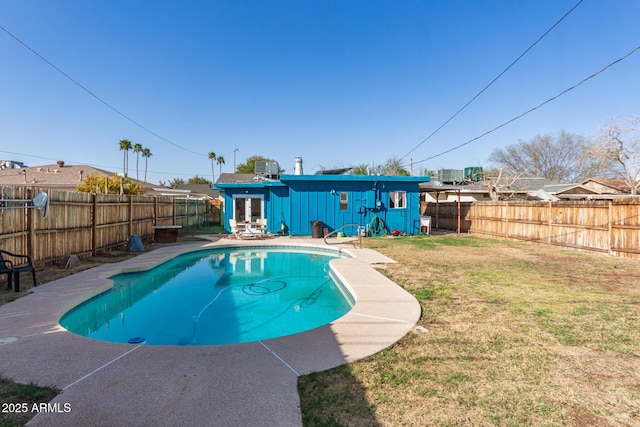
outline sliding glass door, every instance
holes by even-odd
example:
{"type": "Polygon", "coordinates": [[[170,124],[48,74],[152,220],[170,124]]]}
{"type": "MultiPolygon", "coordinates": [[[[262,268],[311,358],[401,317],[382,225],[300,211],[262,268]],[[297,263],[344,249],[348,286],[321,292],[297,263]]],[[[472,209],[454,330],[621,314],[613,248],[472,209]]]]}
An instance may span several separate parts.
{"type": "Polygon", "coordinates": [[[243,196],[239,195],[233,197],[234,211],[234,219],[239,222],[245,221],[254,222],[259,218],[264,218],[264,199],[262,195],[252,196],[243,196]]]}

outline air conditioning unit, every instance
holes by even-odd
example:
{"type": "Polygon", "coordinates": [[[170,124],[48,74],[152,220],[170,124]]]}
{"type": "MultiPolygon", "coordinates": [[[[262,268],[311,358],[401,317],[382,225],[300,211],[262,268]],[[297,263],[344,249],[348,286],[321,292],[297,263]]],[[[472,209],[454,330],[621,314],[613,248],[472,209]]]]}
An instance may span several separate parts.
{"type": "Polygon", "coordinates": [[[446,169],[442,169],[438,171],[438,180],[444,183],[462,182],[464,175],[464,171],[462,170],[446,169]]]}
{"type": "Polygon", "coordinates": [[[279,164],[274,161],[256,161],[254,165],[254,171],[256,175],[278,176],[279,172],[279,164]]]}

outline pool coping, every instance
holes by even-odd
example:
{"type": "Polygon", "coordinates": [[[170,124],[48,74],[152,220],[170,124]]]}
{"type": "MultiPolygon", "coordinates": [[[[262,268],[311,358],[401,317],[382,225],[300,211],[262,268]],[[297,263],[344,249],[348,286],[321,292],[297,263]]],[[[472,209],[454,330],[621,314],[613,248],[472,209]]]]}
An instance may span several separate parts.
{"type": "Polygon", "coordinates": [[[242,241],[218,238],[210,242],[169,244],[116,264],[106,264],[33,288],[33,293],[0,307],[0,338],[19,338],[0,346],[0,374],[20,382],[31,382],[58,387],[63,390],[29,425],[173,425],[210,424],[213,418],[216,425],[302,425],[296,384],[297,376],[327,369],[371,355],[395,343],[414,327],[421,314],[420,305],[414,297],[372,267],[396,262],[372,250],[357,248],[346,239],[341,244],[328,247],[314,239],[280,237],[266,240],[242,241]],[[116,274],[149,269],[183,253],[224,246],[241,247],[271,246],[275,245],[329,249],[346,252],[352,258],[338,258],[330,262],[332,270],[355,297],[355,305],[349,313],[326,326],[294,335],[250,343],[215,346],[157,346],[109,343],[78,336],[61,328],[57,322],[63,314],[75,305],[110,288],[113,282],[107,278],[116,274]]]}

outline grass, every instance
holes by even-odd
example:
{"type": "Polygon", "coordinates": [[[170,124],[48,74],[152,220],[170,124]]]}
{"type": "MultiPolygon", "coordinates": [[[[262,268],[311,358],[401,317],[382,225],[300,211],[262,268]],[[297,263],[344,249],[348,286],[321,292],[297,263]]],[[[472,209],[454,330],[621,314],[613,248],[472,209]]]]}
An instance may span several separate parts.
{"type": "Polygon", "coordinates": [[[48,402],[60,392],[52,387],[42,387],[33,383],[25,384],[18,384],[4,377],[0,377],[0,407],[2,410],[0,413],[0,426],[4,427],[15,426],[23,426],[30,420],[35,412],[32,410],[34,404],[37,405],[48,402]]]}
{"type": "Polygon", "coordinates": [[[380,270],[414,295],[424,308],[419,327],[393,346],[366,359],[328,371],[301,377],[298,384],[304,423],[308,426],[430,425],[437,426],[479,425],[488,426],[611,426],[640,424],[640,261],[571,252],[545,246],[476,238],[469,236],[432,236],[397,239],[368,239],[366,244],[399,262],[380,270]]]}

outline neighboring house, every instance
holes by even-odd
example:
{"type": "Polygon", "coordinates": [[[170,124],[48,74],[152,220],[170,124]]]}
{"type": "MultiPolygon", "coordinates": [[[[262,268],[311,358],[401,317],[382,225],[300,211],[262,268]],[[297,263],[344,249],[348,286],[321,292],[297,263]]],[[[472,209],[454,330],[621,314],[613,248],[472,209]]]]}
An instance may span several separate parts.
{"type": "Polygon", "coordinates": [[[630,189],[622,179],[590,178],[576,184],[569,184],[545,187],[546,190],[561,200],[605,200],[622,197],[631,197],[630,193],[630,189]]]}
{"type": "Polygon", "coordinates": [[[177,188],[157,187],[152,187],[153,195],[169,196],[173,197],[203,200],[217,200],[220,195],[218,191],[212,191],[211,185],[205,184],[183,184],[176,187],[177,188]]]}
{"type": "MultiPolygon", "coordinates": [[[[630,190],[623,180],[617,179],[589,178],[579,183],[561,184],[554,183],[544,178],[529,178],[525,177],[510,181],[509,187],[500,188],[501,199],[512,200],[552,201],[565,200],[584,200],[611,199],[621,197],[629,197],[630,190]]],[[[456,186],[442,185],[432,182],[421,184],[421,191],[423,199],[426,203],[462,202],[491,201],[488,185],[492,183],[490,177],[486,183],[476,183],[456,186]]]]}
{"type": "MultiPolygon", "coordinates": [[[[214,187],[220,190],[224,198],[224,211],[223,222],[226,230],[230,231],[229,220],[254,222],[260,218],[267,219],[267,232],[279,233],[284,229],[290,235],[312,235],[312,222],[322,221],[322,227],[331,232],[347,224],[355,224],[365,227],[373,221],[382,220],[388,232],[394,229],[411,234],[419,232],[419,186],[421,182],[429,181],[429,177],[403,176],[335,175],[282,175],[277,179],[270,179],[250,174],[221,174],[214,187]]],[[[357,230],[357,226],[344,228],[345,233],[354,234],[357,230]]]]}
{"type": "MultiPolygon", "coordinates": [[[[116,173],[111,172],[86,165],[67,165],[60,160],[57,164],[31,167],[17,168],[12,168],[0,170],[0,186],[15,187],[33,187],[53,189],[65,191],[76,191],[76,187],[84,181],[89,175],[96,174],[102,176],[114,177],[116,173]]],[[[150,184],[139,183],[143,185],[145,192],[150,189],[150,184]]]]}
{"type": "MultiPolygon", "coordinates": [[[[477,182],[454,186],[448,185],[440,185],[436,182],[425,183],[421,185],[421,193],[424,201],[428,203],[442,202],[465,202],[488,201],[492,201],[489,185],[495,185],[496,178],[488,178],[482,182],[477,182]]],[[[503,178],[500,180],[502,184],[499,189],[501,199],[512,199],[516,200],[539,199],[544,193],[540,191],[544,189],[548,185],[552,184],[552,181],[542,178],[531,178],[521,177],[516,179],[503,178]],[[503,184],[509,183],[508,187],[503,184]]]]}

